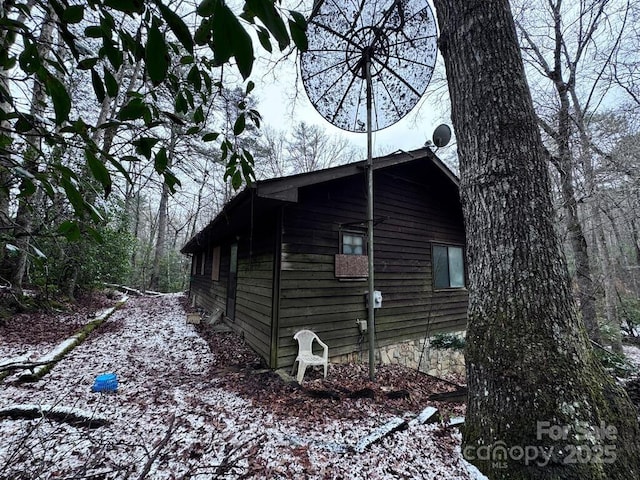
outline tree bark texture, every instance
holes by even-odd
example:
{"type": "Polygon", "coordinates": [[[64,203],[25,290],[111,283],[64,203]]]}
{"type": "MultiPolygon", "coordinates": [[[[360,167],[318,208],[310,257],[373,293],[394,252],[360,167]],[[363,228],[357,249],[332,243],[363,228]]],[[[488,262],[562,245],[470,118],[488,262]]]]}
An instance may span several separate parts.
{"type": "Polygon", "coordinates": [[[166,183],[163,183],[159,207],[158,208],[158,229],[154,252],[154,256],[151,275],[149,283],[149,289],[154,290],[159,290],[161,263],[166,254],[166,240],[167,226],[168,208],[169,188],[166,183]]]}
{"type": "MultiPolygon", "coordinates": [[[[11,157],[15,155],[14,150],[10,147],[0,147],[0,234],[0,267],[4,267],[6,240],[3,235],[9,231],[14,224],[10,210],[10,191],[14,184],[11,172],[16,160],[11,157]]],[[[15,42],[17,36],[9,29],[4,27],[0,33],[0,55],[5,56],[15,42]]],[[[11,74],[10,69],[0,68],[0,92],[10,92],[9,78],[11,74]]],[[[16,13],[15,6],[10,2],[0,2],[0,17],[7,18],[16,13]]],[[[35,2],[31,1],[27,2],[26,7],[15,16],[17,23],[23,23],[35,2]]],[[[0,93],[0,111],[7,113],[13,110],[9,98],[0,93]]],[[[0,122],[0,132],[10,137],[12,130],[11,121],[4,117],[0,122]]]]}
{"type": "MultiPolygon", "coordinates": [[[[0,266],[3,264],[6,244],[4,233],[9,230],[12,223],[9,208],[10,192],[12,185],[11,171],[12,163],[11,157],[13,153],[10,147],[0,147],[0,231],[3,235],[0,238],[0,266]]],[[[0,33],[0,55],[5,55],[14,42],[16,38],[7,30],[0,33]]],[[[10,75],[10,69],[0,68],[0,92],[9,92],[10,90],[8,79],[10,75]]],[[[0,93],[0,111],[5,112],[11,112],[11,105],[8,97],[0,93]]],[[[0,122],[0,131],[6,135],[10,135],[11,129],[11,121],[3,116],[3,118],[0,122]]],[[[0,5],[0,17],[6,18],[11,11],[11,7],[3,2],[0,5]]]]}
{"type": "Polygon", "coordinates": [[[624,392],[595,360],[586,331],[573,301],[567,265],[556,234],[546,159],[525,74],[508,0],[435,0],[441,34],[440,47],[445,60],[460,160],[461,192],[466,227],[469,282],[469,320],[466,355],[469,395],[462,453],[492,479],[617,479],[640,478],[637,412],[624,392]],[[597,462],[597,454],[606,447],[616,453],[612,463],[597,462]],[[575,461],[571,456],[580,445],[592,455],[588,461],[575,461]],[[596,428],[613,427],[616,434],[592,435],[596,428]],[[518,455],[526,450],[537,455],[534,459],[518,455]],[[588,439],[579,436],[586,429],[588,439]]]}

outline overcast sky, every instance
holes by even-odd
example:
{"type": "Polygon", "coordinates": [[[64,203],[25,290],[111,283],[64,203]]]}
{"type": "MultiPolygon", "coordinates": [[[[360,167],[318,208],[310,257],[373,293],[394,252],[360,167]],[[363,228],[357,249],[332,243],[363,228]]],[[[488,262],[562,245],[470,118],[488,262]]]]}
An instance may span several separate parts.
{"type": "MultiPolygon", "coordinates": [[[[350,133],[334,126],[323,118],[313,107],[304,90],[297,63],[291,56],[286,61],[281,61],[275,69],[268,69],[263,61],[256,62],[255,88],[254,92],[259,101],[258,108],[265,124],[277,129],[289,131],[296,122],[304,122],[319,125],[332,135],[340,135],[346,137],[366,155],[366,133],[350,133]]],[[[427,89],[427,93],[418,104],[403,119],[388,127],[373,134],[373,150],[375,155],[383,155],[400,149],[409,150],[423,147],[426,141],[431,139],[433,131],[440,123],[450,123],[447,97],[436,93],[445,91],[446,87],[435,79],[444,77],[442,73],[435,75],[427,89]]],[[[442,68],[441,58],[438,58],[438,68],[442,68]]],[[[278,58],[275,53],[273,59],[278,58]]]]}
{"type": "MultiPolygon", "coordinates": [[[[262,114],[264,123],[278,129],[289,130],[294,122],[305,122],[319,125],[331,134],[342,135],[348,138],[353,144],[361,147],[366,150],[366,134],[347,132],[331,125],[314,109],[305,93],[300,81],[296,85],[296,77],[290,71],[279,75],[279,81],[266,83],[258,82],[255,91],[259,101],[259,110],[262,114]],[[300,89],[297,98],[292,98],[294,88],[300,89]]],[[[374,133],[373,138],[375,154],[383,154],[400,149],[409,150],[423,147],[426,141],[432,138],[433,130],[441,123],[447,119],[439,107],[427,98],[423,98],[420,104],[416,107],[404,118],[392,126],[374,133]]]]}

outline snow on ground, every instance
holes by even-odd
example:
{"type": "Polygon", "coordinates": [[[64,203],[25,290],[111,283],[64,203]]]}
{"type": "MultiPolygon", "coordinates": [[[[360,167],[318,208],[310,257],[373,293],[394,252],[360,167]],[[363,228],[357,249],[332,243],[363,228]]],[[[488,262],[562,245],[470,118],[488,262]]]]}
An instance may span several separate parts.
{"type": "MultiPolygon", "coordinates": [[[[27,479],[66,477],[71,473],[108,479],[123,478],[171,479],[176,478],[329,478],[378,479],[411,478],[464,480],[482,477],[470,473],[459,452],[460,435],[437,424],[424,425],[414,422],[405,430],[396,432],[358,453],[353,450],[360,439],[399,414],[393,411],[385,415],[364,409],[362,418],[342,419],[329,415],[317,422],[306,421],[306,417],[322,418],[322,412],[291,411],[287,414],[239,396],[226,388],[214,368],[215,354],[186,320],[178,295],[151,298],[132,298],[38,382],[23,384],[7,379],[0,390],[0,409],[15,404],[34,404],[76,409],[110,421],[108,425],[92,429],[50,419],[22,420],[0,419],[0,478],[27,479]],[[115,371],[119,381],[118,393],[91,393],[94,376],[115,371]]],[[[0,359],[30,349],[30,345],[8,345],[0,339],[0,359]]],[[[340,408],[340,403],[317,403],[324,408],[340,408]]]]}
{"type": "Polygon", "coordinates": [[[640,347],[636,345],[629,345],[623,344],[623,351],[626,357],[630,363],[636,367],[636,372],[640,370],[640,347]]]}

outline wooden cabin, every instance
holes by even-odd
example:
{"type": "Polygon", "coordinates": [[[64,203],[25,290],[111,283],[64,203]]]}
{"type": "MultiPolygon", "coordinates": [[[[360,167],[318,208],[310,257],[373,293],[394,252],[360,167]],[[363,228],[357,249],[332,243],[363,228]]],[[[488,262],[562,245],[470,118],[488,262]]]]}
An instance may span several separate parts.
{"type": "MultiPolygon", "coordinates": [[[[329,345],[330,357],[334,359],[360,353],[367,360],[368,334],[360,332],[357,320],[367,320],[366,165],[365,161],[319,171],[257,182],[244,190],[226,205],[221,213],[183,247],[182,252],[192,255],[190,294],[194,304],[210,312],[216,312],[262,356],[271,368],[290,367],[298,350],[292,336],[300,329],[311,329],[329,345]]],[[[427,147],[415,151],[395,153],[374,159],[374,239],[375,289],[382,293],[382,306],[374,311],[377,348],[439,332],[463,331],[466,327],[468,300],[464,262],[464,226],[456,176],[427,147]]]]}

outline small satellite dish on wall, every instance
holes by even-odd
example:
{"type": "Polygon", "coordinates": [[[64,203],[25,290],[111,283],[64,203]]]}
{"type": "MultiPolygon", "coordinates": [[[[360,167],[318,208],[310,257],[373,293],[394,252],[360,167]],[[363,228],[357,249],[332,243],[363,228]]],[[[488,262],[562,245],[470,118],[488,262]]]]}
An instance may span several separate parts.
{"type": "Polygon", "coordinates": [[[445,124],[441,124],[434,130],[433,137],[433,143],[436,147],[440,148],[445,146],[450,142],[452,132],[450,127],[445,124]]]}

